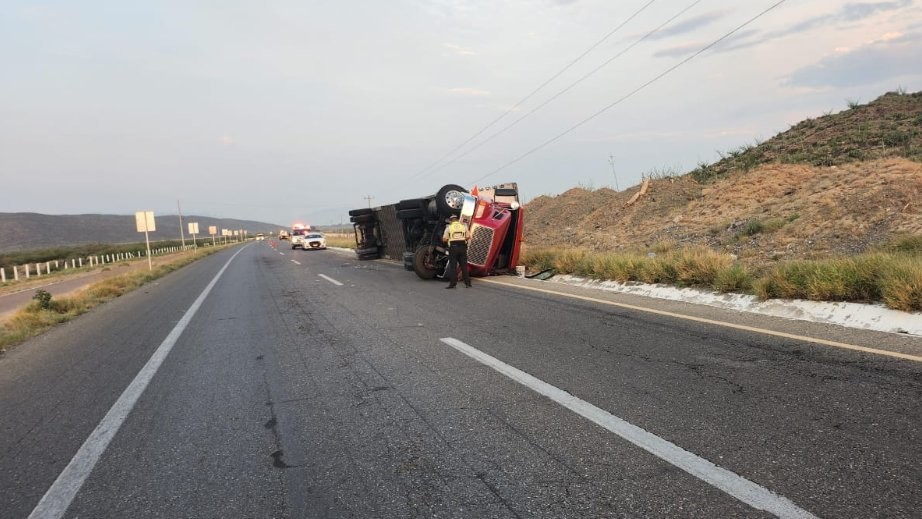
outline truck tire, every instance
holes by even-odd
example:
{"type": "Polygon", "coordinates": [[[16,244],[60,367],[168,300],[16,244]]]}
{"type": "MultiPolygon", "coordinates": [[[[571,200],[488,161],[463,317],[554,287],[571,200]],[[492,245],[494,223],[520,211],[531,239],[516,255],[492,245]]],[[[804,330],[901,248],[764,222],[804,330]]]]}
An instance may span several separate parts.
{"type": "Polygon", "coordinates": [[[378,259],[380,256],[380,252],[377,247],[373,247],[375,248],[356,249],[357,258],[360,260],[369,260],[378,259]]]}
{"type": "Polygon", "coordinates": [[[373,214],[374,210],[370,208],[361,208],[359,209],[355,209],[348,211],[348,215],[351,216],[356,216],[373,214]]]}
{"type": "Polygon", "coordinates": [[[435,201],[437,205],[438,215],[441,218],[445,218],[453,214],[459,214],[460,212],[464,194],[469,192],[462,187],[454,184],[450,184],[442,187],[437,193],[435,201]]]}
{"type": "Polygon", "coordinates": [[[354,223],[366,223],[374,221],[374,214],[362,214],[364,215],[351,216],[350,221],[354,223]]]}
{"type": "Polygon", "coordinates": [[[435,278],[438,272],[436,268],[431,261],[432,252],[429,246],[423,245],[416,249],[414,258],[413,269],[417,276],[425,280],[430,280],[435,278]]]}

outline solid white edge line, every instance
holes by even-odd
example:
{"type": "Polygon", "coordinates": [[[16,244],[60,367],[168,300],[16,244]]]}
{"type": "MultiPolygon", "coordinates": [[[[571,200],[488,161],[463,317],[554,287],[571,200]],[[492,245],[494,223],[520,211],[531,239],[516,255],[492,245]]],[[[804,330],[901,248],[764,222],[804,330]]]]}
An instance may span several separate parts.
{"type": "Polygon", "coordinates": [[[45,519],[62,517],[111,441],[114,437],[184,330],[228,266],[243,249],[240,249],[229,259],[194,302],[160,345],[142,369],[113,405],[42,498],[30,515],[30,519],[45,519]]]}
{"type": "Polygon", "coordinates": [[[576,397],[571,394],[507,364],[454,338],[440,338],[442,342],[470,357],[612,432],[622,438],[756,509],[771,513],[781,518],[816,518],[813,514],[799,507],[788,499],[775,493],[645,430],[576,397]]]}
{"type": "Polygon", "coordinates": [[[908,354],[812,337],[793,334],[772,330],[710,319],[623,303],[551,290],[502,282],[493,280],[480,279],[484,282],[526,290],[565,297],[612,306],[613,306],[680,319],[773,336],[839,348],[918,362],[922,362],[922,356],[908,354]]]}
{"type": "Polygon", "coordinates": [[[320,277],[324,279],[337,286],[343,286],[343,283],[340,282],[334,279],[323,274],[318,274],[318,277],[320,277]]]}

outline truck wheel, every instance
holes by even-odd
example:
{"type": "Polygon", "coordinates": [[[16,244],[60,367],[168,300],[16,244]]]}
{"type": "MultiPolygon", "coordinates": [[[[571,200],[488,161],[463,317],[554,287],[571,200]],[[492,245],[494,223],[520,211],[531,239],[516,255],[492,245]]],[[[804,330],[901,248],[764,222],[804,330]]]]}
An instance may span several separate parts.
{"type": "Polygon", "coordinates": [[[348,215],[351,216],[356,216],[372,214],[374,210],[370,208],[361,208],[359,209],[355,209],[348,211],[348,215]]]}
{"type": "Polygon", "coordinates": [[[413,270],[421,279],[428,280],[434,279],[438,271],[432,261],[432,251],[430,247],[424,245],[417,249],[414,257],[413,270]]]}
{"type": "Polygon", "coordinates": [[[436,196],[436,201],[439,217],[444,218],[454,214],[458,214],[463,204],[463,195],[469,192],[462,187],[457,185],[450,184],[442,187],[438,192],[436,196]]]}
{"type": "Polygon", "coordinates": [[[378,259],[380,256],[380,251],[375,247],[369,247],[371,248],[356,249],[356,253],[359,260],[369,260],[378,259]]]}
{"type": "Polygon", "coordinates": [[[374,214],[364,214],[350,217],[350,221],[354,223],[366,223],[374,221],[374,214]]]}

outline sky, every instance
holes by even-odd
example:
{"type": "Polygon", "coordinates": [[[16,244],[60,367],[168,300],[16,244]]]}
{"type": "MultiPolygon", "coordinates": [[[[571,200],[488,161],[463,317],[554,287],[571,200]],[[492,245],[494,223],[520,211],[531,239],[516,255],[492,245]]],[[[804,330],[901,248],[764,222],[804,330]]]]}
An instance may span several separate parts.
{"type": "Polygon", "coordinates": [[[57,214],[133,214],[137,211],[245,219],[287,226],[295,222],[323,225],[348,223],[348,210],[434,194],[445,183],[469,188],[516,181],[523,202],[575,188],[628,190],[648,175],[681,174],[718,160],[721,153],[768,139],[803,120],[845,110],[852,103],[867,103],[890,91],[922,91],[922,0],[844,1],[828,0],[279,0],[38,1],[0,0],[0,211],[57,214]]]}

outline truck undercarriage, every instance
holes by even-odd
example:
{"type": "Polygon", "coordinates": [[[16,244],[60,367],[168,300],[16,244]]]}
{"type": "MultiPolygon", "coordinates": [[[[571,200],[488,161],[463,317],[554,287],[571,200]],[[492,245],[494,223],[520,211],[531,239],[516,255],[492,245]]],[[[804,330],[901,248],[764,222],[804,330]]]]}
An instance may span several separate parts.
{"type": "Polygon", "coordinates": [[[483,276],[513,272],[518,260],[522,241],[523,225],[522,210],[518,200],[517,183],[508,183],[470,191],[453,184],[444,185],[435,195],[403,200],[397,203],[373,208],[356,209],[349,211],[355,234],[357,255],[359,259],[385,258],[402,262],[408,270],[412,270],[422,279],[444,278],[447,264],[447,252],[441,238],[449,216],[456,215],[469,226],[472,236],[468,249],[468,263],[471,276],[483,276]]]}

